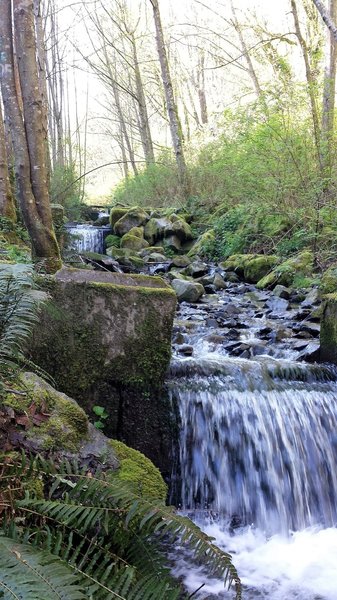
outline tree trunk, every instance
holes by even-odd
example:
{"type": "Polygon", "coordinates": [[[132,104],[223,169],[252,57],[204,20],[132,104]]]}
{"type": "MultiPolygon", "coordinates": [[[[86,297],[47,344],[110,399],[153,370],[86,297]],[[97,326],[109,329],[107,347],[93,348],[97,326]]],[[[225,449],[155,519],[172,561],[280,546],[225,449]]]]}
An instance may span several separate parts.
{"type": "Polygon", "coordinates": [[[133,54],[135,78],[137,95],[139,113],[140,123],[140,133],[146,164],[148,165],[154,162],[154,152],[153,145],[149,123],[146,100],[145,96],[143,83],[138,59],[136,43],[134,35],[130,33],[130,38],[133,54]]]}
{"type": "Polygon", "coordinates": [[[262,90],[256,73],[250,56],[249,50],[245,41],[242,31],[241,27],[238,21],[235,8],[232,0],[231,1],[231,8],[233,16],[234,27],[238,35],[244,56],[247,63],[248,71],[252,81],[258,99],[262,95],[262,90]]]}
{"type": "Polygon", "coordinates": [[[13,27],[11,15],[11,2],[0,2],[0,49],[2,73],[1,86],[5,112],[11,132],[15,162],[15,171],[21,210],[31,239],[33,258],[36,263],[40,263],[47,272],[55,272],[61,265],[59,250],[53,229],[47,184],[47,172],[45,148],[45,135],[43,131],[42,101],[40,96],[36,64],[33,5],[31,0],[14,0],[15,31],[17,54],[19,62],[19,73],[23,104],[24,123],[22,117],[15,79],[15,72],[12,35],[13,27]]]}
{"type": "Polygon", "coordinates": [[[13,195],[11,188],[8,168],[5,135],[5,131],[2,112],[1,103],[0,104],[0,215],[9,219],[14,222],[16,221],[16,213],[13,195]]]}
{"type": "Polygon", "coordinates": [[[187,197],[189,192],[188,178],[186,165],[183,148],[183,137],[182,130],[174,95],[167,53],[162,26],[158,0],[150,0],[153,9],[153,13],[156,32],[156,38],[158,55],[161,69],[162,80],[165,94],[167,111],[169,120],[171,136],[177,165],[180,185],[184,196],[187,197]]]}
{"type": "MultiPolygon", "coordinates": [[[[328,179],[331,175],[331,149],[334,132],[334,120],[335,98],[336,78],[337,44],[331,31],[326,32],[328,37],[327,44],[328,49],[327,56],[327,60],[324,78],[324,88],[323,95],[322,118],[321,147],[321,158],[324,177],[328,179]]],[[[337,15],[337,0],[330,0],[330,17],[335,23],[337,15]]]]}
{"type": "Polygon", "coordinates": [[[335,23],[336,23],[336,16],[332,16],[326,9],[324,5],[324,3],[319,0],[313,0],[313,4],[314,3],[324,22],[326,24],[330,31],[334,39],[337,43],[337,27],[335,23]]]}
{"type": "Polygon", "coordinates": [[[322,171],[322,167],[320,145],[320,130],[319,117],[315,92],[316,83],[315,78],[312,72],[310,62],[310,58],[306,42],[302,34],[300,24],[297,8],[296,0],[291,0],[291,7],[294,21],[296,36],[300,45],[305,66],[308,93],[310,101],[314,135],[315,144],[318,166],[320,171],[322,171]]]}

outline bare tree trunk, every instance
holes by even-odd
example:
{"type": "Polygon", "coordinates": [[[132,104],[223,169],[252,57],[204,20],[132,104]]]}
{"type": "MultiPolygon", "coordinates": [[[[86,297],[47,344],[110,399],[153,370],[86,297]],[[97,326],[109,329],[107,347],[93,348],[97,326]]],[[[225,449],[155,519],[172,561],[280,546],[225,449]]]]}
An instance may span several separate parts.
{"type": "Polygon", "coordinates": [[[9,219],[14,222],[16,222],[16,213],[13,195],[11,188],[8,168],[6,147],[4,122],[2,113],[1,102],[0,103],[0,215],[9,219]]]}
{"type": "Polygon", "coordinates": [[[206,94],[205,85],[205,57],[203,51],[199,57],[197,77],[198,91],[199,103],[200,107],[201,121],[204,125],[208,123],[208,114],[206,94]]]}
{"type": "Polygon", "coordinates": [[[231,8],[233,16],[234,27],[238,35],[244,56],[247,63],[248,71],[254,86],[256,94],[258,98],[261,96],[262,92],[261,86],[260,86],[258,78],[254,68],[248,48],[243,35],[241,27],[237,18],[236,10],[234,6],[233,1],[231,0],[231,8]]]}
{"type": "Polygon", "coordinates": [[[330,31],[334,39],[337,43],[337,27],[335,23],[336,23],[336,16],[333,17],[326,9],[324,3],[319,0],[313,0],[313,4],[314,3],[324,22],[326,24],[330,31]]]}
{"type": "Polygon", "coordinates": [[[183,135],[177,107],[175,100],[168,59],[161,20],[158,0],[150,0],[153,9],[153,13],[156,32],[156,38],[158,55],[161,68],[162,79],[165,95],[171,135],[178,171],[179,180],[183,194],[186,197],[189,191],[188,178],[186,165],[183,148],[183,135]]]}
{"type": "Polygon", "coordinates": [[[136,87],[140,122],[140,133],[146,164],[150,164],[154,162],[154,151],[150,128],[146,101],[139,63],[135,38],[133,32],[130,37],[133,55],[136,87]]]}
{"type": "Polygon", "coordinates": [[[43,130],[42,101],[39,90],[36,61],[36,48],[34,34],[33,2],[29,0],[14,0],[14,27],[22,95],[25,124],[22,119],[15,78],[12,32],[13,28],[10,2],[0,2],[0,51],[2,72],[1,86],[5,112],[11,132],[15,161],[15,169],[21,209],[32,243],[33,259],[38,263],[42,263],[47,272],[55,272],[61,265],[59,250],[53,229],[47,182],[47,174],[44,131],[43,130]]]}
{"type": "MultiPolygon", "coordinates": [[[[334,120],[335,98],[336,78],[337,44],[331,31],[326,32],[328,37],[327,44],[328,48],[326,70],[325,68],[322,114],[321,150],[321,159],[325,178],[331,176],[331,149],[334,132],[334,120]]],[[[337,0],[330,0],[330,17],[335,23],[337,15],[337,0]]]]}
{"type": "Polygon", "coordinates": [[[315,145],[319,170],[322,170],[321,154],[320,149],[320,131],[319,116],[315,91],[315,86],[316,82],[311,69],[310,58],[306,42],[302,34],[300,24],[299,17],[297,9],[296,0],[290,0],[292,12],[294,20],[295,30],[301,49],[305,65],[308,93],[310,101],[314,135],[315,145]]]}

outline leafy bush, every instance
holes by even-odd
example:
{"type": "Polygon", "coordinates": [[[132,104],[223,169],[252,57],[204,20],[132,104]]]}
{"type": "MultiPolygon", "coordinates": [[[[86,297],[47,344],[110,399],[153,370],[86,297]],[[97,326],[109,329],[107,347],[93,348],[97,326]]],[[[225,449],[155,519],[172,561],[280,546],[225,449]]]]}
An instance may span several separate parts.
{"type": "Polygon", "coordinates": [[[80,181],[78,181],[78,174],[74,165],[62,167],[59,166],[54,169],[51,176],[50,190],[51,202],[64,205],[66,216],[71,220],[79,220],[81,215],[81,207],[82,203],[80,181]]]}

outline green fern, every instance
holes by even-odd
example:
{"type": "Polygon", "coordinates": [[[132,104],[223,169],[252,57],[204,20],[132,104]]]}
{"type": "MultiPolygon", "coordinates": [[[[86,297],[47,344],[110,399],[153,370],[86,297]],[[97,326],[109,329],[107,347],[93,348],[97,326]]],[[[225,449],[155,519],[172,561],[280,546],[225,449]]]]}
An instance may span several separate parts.
{"type": "Polygon", "coordinates": [[[210,538],[187,518],[177,515],[174,508],[165,506],[162,501],[154,502],[135,494],[126,484],[107,481],[105,473],[85,474],[78,467],[67,462],[58,467],[51,461],[36,459],[22,465],[7,465],[8,476],[17,484],[18,472],[21,483],[26,477],[43,476],[49,497],[41,500],[27,496],[15,502],[16,517],[24,522],[24,528],[9,520],[3,532],[17,543],[27,543],[39,553],[46,552],[46,556],[54,555],[78,579],[80,594],[84,588],[89,599],[96,600],[108,600],[116,598],[128,600],[176,600],[184,598],[180,585],[172,578],[166,565],[165,547],[176,542],[190,549],[192,554],[214,575],[223,578],[227,586],[235,585],[237,599],[241,599],[241,588],[239,578],[229,555],[215,546],[210,538]]]}
{"type": "Polygon", "coordinates": [[[24,356],[23,352],[31,334],[33,326],[38,322],[38,309],[40,305],[47,297],[45,293],[36,289],[33,278],[33,269],[31,265],[21,264],[9,265],[1,265],[0,272],[0,379],[5,380],[15,373],[19,367],[23,367],[38,371],[44,376],[39,368],[34,365],[24,356]]]}

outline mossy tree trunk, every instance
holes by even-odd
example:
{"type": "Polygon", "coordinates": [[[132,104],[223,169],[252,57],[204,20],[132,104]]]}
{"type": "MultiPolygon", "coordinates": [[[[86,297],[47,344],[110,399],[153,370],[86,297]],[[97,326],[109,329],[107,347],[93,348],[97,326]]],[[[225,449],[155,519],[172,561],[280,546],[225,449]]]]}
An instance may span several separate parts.
{"type": "Polygon", "coordinates": [[[0,46],[1,68],[1,87],[5,113],[11,133],[14,154],[16,182],[22,214],[31,239],[33,258],[36,263],[48,272],[54,272],[60,268],[61,264],[60,254],[53,227],[48,188],[48,175],[46,145],[47,133],[43,126],[45,122],[42,99],[39,86],[36,58],[36,45],[34,25],[33,0],[13,0],[14,23],[12,17],[11,2],[0,2],[0,46]],[[16,84],[13,45],[13,31],[18,62],[18,73],[19,85],[16,84]]]}
{"type": "Polygon", "coordinates": [[[9,175],[7,157],[5,137],[5,132],[2,112],[1,103],[0,105],[0,215],[9,219],[14,222],[16,221],[16,213],[13,195],[11,188],[9,175]]]}

